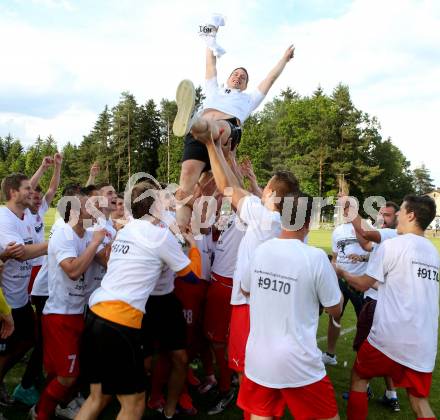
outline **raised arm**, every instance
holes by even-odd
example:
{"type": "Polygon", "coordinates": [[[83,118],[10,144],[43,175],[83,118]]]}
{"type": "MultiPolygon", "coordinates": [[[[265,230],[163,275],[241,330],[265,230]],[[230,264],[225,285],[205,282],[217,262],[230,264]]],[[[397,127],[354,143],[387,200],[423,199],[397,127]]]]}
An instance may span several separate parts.
{"type": "Polygon", "coordinates": [[[60,153],[56,153],[53,158],[54,169],[53,173],[48,190],[47,189],[46,193],[44,197],[49,207],[55,195],[58,188],[60,182],[61,172],[62,160],[62,156],[60,153]]]}
{"type": "Polygon", "coordinates": [[[287,63],[293,58],[294,54],[294,46],[292,45],[287,48],[287,49],[280,60],[259,85],[258,90],[265,95],[266,95],[274,83],[280,75],[284,69],[287,63]]]}
{"type": "MultiPolygon", "coordinates": [[[[358,237],[360,236],[362,238],[367,242],[370,241],[376,243],[381,243],[381,236],[378,230],[371,227],[365,228],[364,227],[366,223],[358,214],[352,221],[352,224],[358,237]]],[[[361,240],[360,242],[361,246],[362,246],[361,240]]]]}
{"type": "Polygon", "coordinates": [[[90,169],[89,176],[89,177],[86,183],[86,187],[90,185],[94,185],[96,180],[96,178],[99,173],[100,169],[99,164],[98,162],[94,162],[90,169]]]}
{"type": "Polygon", "coordinates": [[[210,48],[206,48],[206,71],[205,80],[209,80],[217,76],[216,62],[216,58],[214,54],[210,48]]]}
{"type": "Polygon", "coordinates": [[[52,157],[48,156],[47,156],[45,157],[44,157],[42,162],[40,166],[34,174],[30,180],[30,183],[33,190],[38,186],[39,181],[48,168],[52,165],[53,161],[52,157]]]}
{"type": "Polygon", "coordinates": [[[250,194],[241,187],[238,181],[224,158],[221,148],[216,145],[213,140],[207,144],[207,148],[210,160],[212,171],[218,190],[225,195],[230,195],[226,189],[231,188],[232,190],[231,201],[234,208],[240,211],[239,206],[241,199],[250,194]]]}
{"type": "Polygon", "coordinates": [[[254,172],[253,167],[251,162],[247,157],[242,163],[240,168],[243,175],[245,177],[249,180],[250,186],[250,192],[257,196],[261,198],[262,194],[262,191],[258,184],[256,176],[254,172]]]}

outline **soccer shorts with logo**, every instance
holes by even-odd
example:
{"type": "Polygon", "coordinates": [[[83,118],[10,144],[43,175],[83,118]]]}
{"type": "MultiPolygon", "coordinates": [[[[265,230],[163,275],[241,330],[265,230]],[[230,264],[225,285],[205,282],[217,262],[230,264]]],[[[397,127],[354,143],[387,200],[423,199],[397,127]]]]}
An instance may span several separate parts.
{"type": "Polygon", "coordinates": [[[408,393],[418,398],[427,398],[429,397],[432,380],[432,373],[418,372],[408,367],[404,366],[393,360],[374,347],[368,340],[365,340],[359,350],[354,365],[354,369],[359,376],[364,379],[369,379],[375,377],[383,377],[388,376],[392,378],[394,387],[405,388],[408,393]]]}
{"type": "Polygon", "coordinates": [[[212,283],[209,285],[207,293],[204,320],[204,332],[206,337],[212,342],[227,343],[229,334],[229,329],[231,314],[231,305],[230,303],[232,291],[232,278],[225,277],[212,273],[212,283]]]}
{"type": "Polygon", "coordinates": [[[294,417],[297,420],[322,419],[335,417],[338,412],[334,389],[330,379],[326,376],[321,380],[305,386],[296,388],[284,388],[278,389],[265,387],[254,382],[244,376],[240,388],[237,403],[238,406],[246,412],[264,417],[282,417],[286,406],[294,417]]]}
{"type": "Polygon", "coordinates": [[[82,314],[76,315],[52,314],[42,315],[43,347],[43,361],[45,370],[49,375],[53,375],[65,377],[79,377],[79,362],[80,346],[82,335],[84,328],[84,318],[82,314]]]}
{"type": "Polygon", "coordinates": [[[246,346],[250,330],[250,319],[249,304],[244,304],[242,305],[232,305],[232,309],[231,318],[229,338],[228,355],[229,367],[237,372],[244,372],[246,346]]]}

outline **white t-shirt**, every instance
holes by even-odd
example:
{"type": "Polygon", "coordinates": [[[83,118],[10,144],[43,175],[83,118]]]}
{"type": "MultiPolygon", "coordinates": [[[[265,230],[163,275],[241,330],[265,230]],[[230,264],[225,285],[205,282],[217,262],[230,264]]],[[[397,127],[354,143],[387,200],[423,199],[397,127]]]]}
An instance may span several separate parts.
{"type": "Polygon", "coordinates": [[[171,270],[166,264],[163,268],[159,278],[153,290],[150,295],[153,296],[162,296],[170,293],[174,291],[175,272],[171,270]]]}
{"type": "Polygon", "coordinates": [[[302,387],[320,381],[326,374],[321,352],[318,348],[316,338],[319,320],[319,303],[328,308],[340,302],[341,294],[335,272],[324,251],[307,245],[299,240],[275,238],[267,241],[257,248],[251,261],[247,274],[242,282],[243,290],[250,292],[250,332],[246,348],[246,359],[245,372],[247,377],[258,384],[272,388],[302,387]]]}
{"type": "MultiPolygon", "coordinates": [[[[43,258],[41,267],[34,281],[31,293],[32,296],[49,296],[48,281],[48,259],[46,254],[43,258]]],[[[65,224],[63,218],[58,218],[52,226],[51,230],[49,234],[49,241],[57,229],[65,224]]]]}
{"type": "Polygon", "coordinates": [[[224,277],[233,278],[234,272],[236,267],[238,255],[238,249],[241,241],[246,231],[246,227],[235,213],[231,213],[229,217],[226,225],[221,232],[214,249],[214,258],[212,268],[212,272],[224,277]]]}
{"type": "Polygon", "coordinates": [[[206,97],[203,106],[203,110],[210,109],[214,109],[233,116],[239,119],[242,125],[245,121],[254,110],[258,107],[265,97],[258,89],[250,93],[243,92],[238,89],[232,89],[220,87],[218,86],[217,77],[205,81],[206,97]]]}
{"type": "Polygon", "coordinates": [[[209,281],[211,277],[211,264],[213,252],[214,244],[211,232],[208,234],[204,234],[200,235],[200,239],[195,239],[196,245],[199,251],[201,256],[202,268],[202,279],[209,281]]]}
{"type": "MultiPolygon", "coordinates": [[[[91,294],[99,287],[104,276],[106,272],[106,269],[102,265],[95,261],[93,261],[87,271],[88,280],[87,289],[87,301],[91,294]]],[[[97,252],[100,252],[107,245],[114,240],[117,232],[113,225],[113,221],[106,219],[99,219],[97,225],[99,227],[106,230],[106,235],[102,243],[98,248],[97,252]]],[[[86,229],[90,231],[93,235],[94,227],[86,229]]]]}
{"type": "Polygon", "coordinates": [[[257,196],[251,195],[244,198],[241,205],[239,216],[247,226],[246,232],[243,237],[239,245],[236,266],[233,277],[233,288],[231,298],[231,305],[238,305],[248,303],[248,299],[241,291],[241,280],[257,247],[264,242],[280,235],[281,229],[281,217],[279,212],[271,211],[265,207],[257,196]]]}
{"type": "MultiPolygon", "coordinates": [[[[2,277],[2,287],[6,300],[11,308],[15,309],[20,308],[26,305],[29,299],[27,288],[29,283],[32,266],[31,261],[20,261],[9,258],[4,265],[2,277]]],[[[0,208],[0,246],[4,251],[9,243],[14,242],[27,245],[34,244],[33,227],[28,218],[24,217],[23,219],[18,218],[14,213],[5,206],[0,208]]]]}
{"type": "Polygon", "coordinates": [[[145,313],[145,306],[148,299],[162,273],[165,265],[175,272],[178,272],[190,265],[190,260],[183,252],[176,239],[166,226],[154,225],[148,221],[136,219],[127,224],[118,234],[112,246],[107,272],[104,277],[99,288],[91,296],[89,302],[90,307],[100,302],[115,300],[122,301],[145,313]]]}
{"type": "Polygon", "coordinates": [[[360,245],[356,237],[355,229],[351,223],[345,223],[336,227],[332,235],[332,251],[337,254],[337,263],[343,269],[354,275],[364,275],[367,266],[367,262],[355,262],[349,258],[349,255],[354,254],[361,256],[368,254],[360,245]]]}
{"type": "Polygon", "coordinates": [[[86,230],[83,237],[79,237],[69,224],[65,224],[56,229],[49,241],[48,250],[48,282],[49,296],[47,301],[43,310],[43,314],[83,314],[85,306],[87,302],[86,297],[87,281],[87,271],[77,280],[71,280],[61,267],[60,263],[69,258],[76,258],[82,255],[91,241],[92,237],[92,233],[86,230]]]}
{"type": "MultiPolygon", "coordinates": [[[[373,255],[379,248],[384,241],[395,237],[398,236],[397,231],[396,229],[384,228],[382,229],[378,229],[378,231],[381,237],[381,242],[377,244],[374,244],[373,248],[370,254],[370,259],[371,259],[373,255]]],[[[378,293],[376,289],[372,288],[369,288],[368,290],[364,292],[364,298],[368,297],[371,299],[377,300],[378,293]]],[[[370,262],[370,260],[367,265],[367,272],[370,262]]]]}
{"type": "Polygon", "coordinates": [[[367,269],[367,274],[379,282],[377,305],[371,330],[368,339],[371,344],[390,358],[403,365],[420,372],[433,372],[437,350],[438,321],[439,313],[439,281],[440,257],[434,245],[426,238],[412,234],[404,234],[384,242],[373,256],[373,260],[367,269]]]}
{"type": "MultiPolygon", "coordinates": [[[[45,240],[44,236],[45,232],[44,225],[44,216],[49,208],[48,204],[45,198],[43,198],[41,205],[37,213],[35,215],[28,209],[25,210],[25,216],[29,221],[34,228],[33,233],[34,239],[34,243],[41,243],[45,240]]],[[[34,266],[41,266],[43,262],[44,256],[39,257],[34,259],[29,262],[34,266]]]]}

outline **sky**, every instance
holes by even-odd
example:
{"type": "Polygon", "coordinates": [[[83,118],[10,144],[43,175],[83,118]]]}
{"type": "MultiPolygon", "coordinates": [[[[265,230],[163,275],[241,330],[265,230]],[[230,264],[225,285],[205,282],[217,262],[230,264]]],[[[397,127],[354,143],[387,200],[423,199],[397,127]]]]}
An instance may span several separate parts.
{"type": "Polygon", "coordinates": [[[203,85],[205,48],[197,33],[199,25],[207,21],[211,13],[222,13],[226,18],[226,25],[219,30],[218,42],[227,52],[218,62],[219,80],[223,82],[234,67],[243,66],[250,70],[249,90],[256,86],[279,59],[289,44],[295,44],[295,55],[268,95],[268,101],[288,86],[303,95],[309,95],[319,86],[329,94],[339,82],[349,85],[354,105],[379,119],[383,138],[390,137],[415,167],[426,164],[436,185],[440,186],[440,154],[438,122],[440,115],[440,2],[435,0],[187,0],[0,0],[0,30],[1,48],[0,83],[0,137],[10,133],[29,146],[37,137],[52,134],[60,146],[69,141],[78,144],[93,126],[97,116],[107,104],[111,107],[117,104],[122,91],[131,91],[140,104],[151,98],[158,102],[163,98],[173,99],[178,81],[188,77],[197,85],[203,85]]]}

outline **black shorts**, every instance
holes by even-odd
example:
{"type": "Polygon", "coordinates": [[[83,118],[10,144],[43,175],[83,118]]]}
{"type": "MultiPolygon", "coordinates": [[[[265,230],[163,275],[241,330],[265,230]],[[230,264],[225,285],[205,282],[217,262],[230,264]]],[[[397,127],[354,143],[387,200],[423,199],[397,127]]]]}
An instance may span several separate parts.
{"type": "Polygon", "coordinates": [[[83,333],[80,357],[81,377],[90,384],[101,384],[103,394],[114,395],[129,395],[145,391],[145,385],[141,336],[141,330],[124,326],[104,319],[89,310],[86,317],[85,328],[83,333]]]}
{"type": "Polygon", "coordinates": [[[340,289],[344,297],[344,301],[341,316],[341,318],[343,314],[346,306],[349,301],[351,301],[355,311],[357,319],[359,316],[359,314],[362,309],[363,305],[363,293],[357,291],[353,289],[342,279],[338,279],[340,289]]]}
{"type": "Polygon", "coordinates": [[[147,301],[145,314],[142,323],[143,346],[144,356],[147,357],[153,355],[155,350],[162,351],[173,351],[186,349],[187,345],[186,338],[186,323],[183,312],[182,304],[176,296],[174,292],[160,296],[150,296],[147,301]]]}
{"type": "Polygon", "coordinates": [[[377,301],[367,297],[358,318],[356,329],[356,335],[354,339],[353,346],[353,350],[357,352],[360,348],[362,344],[367,338],[370,332],[372,325],[377,301]]]}
{"type": "MultiPolygon", "coordinates": [[[[205,164],[203,171],[208,171],[211,169],[208,152],[206,146],[200,142],[195,139],[189,132],[185,137],[184,144],[184,150],[183,155],[182,162],[192,159],[204,162],[205,164]]],[[[242,132],[240,127],[236,118],[232,118],[223,121],[228,122],[231,128],[231,149],[234,150],[240,142],[242,132]]]]}
{"type": "Polygon", "coordinates": [[[16,343],[25,341],[34,342],[36,335],[36,323],[34,311],[29,301],[25,306],[16,309],[12,309],[11,312],[14,322],[14,331],[7,339],[0,339],[0,354],[4,354],[9,352],[14,347],[16,343]]]}

